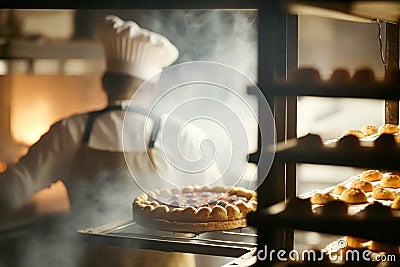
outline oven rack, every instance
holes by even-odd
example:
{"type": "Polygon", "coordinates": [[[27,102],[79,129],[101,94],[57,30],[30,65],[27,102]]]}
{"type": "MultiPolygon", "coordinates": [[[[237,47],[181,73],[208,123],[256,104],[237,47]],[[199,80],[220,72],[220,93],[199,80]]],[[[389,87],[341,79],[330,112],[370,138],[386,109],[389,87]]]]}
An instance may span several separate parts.
{"type": "Polygon", "coordinates": [[[235,258],[246,255],[250,256],[251,252],[256,249],[257,236],[254,229],[250,227],[226,231],[217,231],[192,234],[184,233],[177,233],[152,229],[144,227],[131,220],[126,220],[103,225],[97,227],[80,230],[79,234],[85,242],[115,246],[146,249],[173,252],[200,254],[216,256],[235,257],[235,258]]]}
{"type": "Polygon", "coordinates": [[[351,136],[347,136],[340,139],[335,143],[335,146],[322,144],[318,135],[309,134],[303,137],[288,140],[287,142],[278,143],[276,146],[275,157],[277,163],[286,163],[284,162],[329,165],[336,165],[354,167],[376,168],[379,169],[398,170],[400,167],[399,163],[400,153],[400,144],[395,142],[395,137],[391,135],[383,134],[373,143],[365,145],[361,145],[359,140],[355,137],[351,136]],[[376,143],[382,141],[389,141],[381,146],[376,143]]]}
{"type": "MultiPolygon", "coordinates": [[[[285,82],[273,82],[267,89],[268,94],[272,96],[283,97],[300,96],[323,97],[357,98],[370,99],[395,100],[400,99],[399,83],[391,82],[385,82],[365,83],[367,84],[353,82],[345,83],[339,83],[337,84],[329,82],[307,83],[285,82]]],[[[250,89],[249,89],[251,93],[255,88],[250,89]]]]}
{"type": "Polygon", "coordinates": [[[354,215],[323,215],[313,212],[307,213],[295,212],[286,210],[286,204],[281,202],[254,213],[249,214],[247,218],[249,225],[269,230],[263,230],[272,233],[278,229],[292,229],[317,232],[335,235],[355,236],[389,244],[400,245],[400,229],[398,226],[400,223],[400,211],[392,211],[393,217],[383,216],[375,216],[366,218],[358,213],[354,215]]]}

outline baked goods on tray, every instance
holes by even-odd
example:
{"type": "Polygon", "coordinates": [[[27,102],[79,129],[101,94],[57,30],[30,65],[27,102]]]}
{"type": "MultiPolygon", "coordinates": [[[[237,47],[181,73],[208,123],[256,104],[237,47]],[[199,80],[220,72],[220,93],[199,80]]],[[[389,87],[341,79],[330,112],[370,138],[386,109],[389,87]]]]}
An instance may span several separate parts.
{"type": "Polygon", "coordinates": [[[326,145],[330,145],[336,143],[344,137],[349,136],[354,136],[362,142],[366,144],[370,144],[375,141],[378,140],[381,135],[388,135],[393,136],[395,142],[400,142],[400,126],[393,124],[383,124],[378,127],[374,125],[365,125],[358,129],[352,128],[354,129],[347,129],[343,131],[341,135],[335,138],[322,142],[326,145]]]}
{"type": "Polygon", "coordinates": [[[361,174],[360,180],[366,181],[370,182],[379,181],[383,178],[383,174],[378,170],[365,170],[367,171],[363,171],[361,174]]]}
{"type": "Polygon", "coordinates": [[[386,188],[400,188],[400,176],[398,175],[392,174],[388,174],[384,176],[380,182],[380,186],[386,188]]]}
{"type": "Polygon", "coordinates": [[[391,124],[385,124],[381,125],[378,129],[378,132],[382,134],[382,133],[389,134],[394,134],[399,132],[399,129],[397,125],[391,124]]]}
{"type": "Polygon", "coordinates": [[[378,132],[378,128],[374,125],[366,125],[362,127],[361,130],[363,132],[365,136],[369,136],[377,133],[378,132]]]}
{"type": "Polygon", "coordinates": [[[365,137],[365,135],[363,131],[356,129],[351,129],[349,130],[345,130],[347,131],[343,132],[343,136],[353,135],[360,139],[365,137]]]}
{"type": "Polygon", "coordinates": [[[378,170],[370,169],[372,170],[366,170],[361,173],[350,178],[344,182],[322,190],[315,190],[301,195],[300,198],[309,198],[312,205],[323,205],[325,206],[332,201],[331,196],[334,201],[341,201],[351,208],[349,213],[353,214],[358,210],[365,208],[366,205],[376,202],[390,207],[394,210],[400,210],[400,172],[396,172],[396,171],[384,173],[378,170]],[[323,196],[330,196],[329,201],[324,201],[323,196]]]}
{"type": "Polygon", "coordinates": [[[324,193],[326,194],[319,193],[315,193],[310,199],[310,203],[313,204],[318,204],[323,205],[321,204],[326,204],[331,201],[333,201],[336,199],[329,193],[324,193]]]}
{"type": "Polygon", "coordinates": [[[156,229],[178,232],[193,232],[191,233],[219,230],[225,230],[245,227],[247,214],[256,210],[257,206],[257,199],[256,192],[239,187],[229,188],[220,186],[214,187],[195,187],[189,186],[182,189],[173,189],[169,190],[163,189],[141,194],[136,197],[133,203],[133,217],[136,222],[147,227],[158,228],[156,229]]]}
{"type": "Polygon", "coordinates": [[[351,188],[354,188],[363,190],[365,192],[372,192],[373,190],[373,186],[370,182],[358,179],[351,183],[351,188]]]}
{"type": "Polygon", "coordinates": [[[377,200],[394,200],[395,197],[393,193],[389,190],[379,186],[375,187],[372,193],[372,197],[377,200]]]}
{"type": "Polygon", "coordinates": [[[356,204],[367,203],[368,201],[366,196],[363,190],[354,188],[350,188],[343,191],[339,199],[349,204],[356,204]]]}
{"type": "Polygon", "coordinates": [[[343,185],[339,184],[340,185],[337,185],[334,187],[333,192],[334,194],[341,195],[343,191],[347,189],[347,187],[343,185]]]}

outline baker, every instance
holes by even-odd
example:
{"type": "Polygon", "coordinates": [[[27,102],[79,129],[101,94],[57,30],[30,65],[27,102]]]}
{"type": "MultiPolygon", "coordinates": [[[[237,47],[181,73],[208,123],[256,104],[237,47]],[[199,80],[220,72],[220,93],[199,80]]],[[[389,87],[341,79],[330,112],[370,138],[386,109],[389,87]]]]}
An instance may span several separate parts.
{"type": "MultiPolygon", "coordinates": [[[[147,115],[137,110],[129,110],[129,102],[137,89],[147,80],[151,78],[150,82],[156,82],[154,75],[173,63],[179,56],[177,48],[164,36],[141,28],[133,21],[124,21],[115,16],[107,16],[97,30],[97,35],[104,48],[106,59],[106,70],[102,77],[102,86],[108,98],[108,106],[101,110],[69,117],[55,123],[45,135],[29,149],[28,153],[15,164],[9,166],[6,172],[0,174],[0,202],[2,206],[18,206],[39,190],[48,187],[54,182],[61,180],[66,184],[70,198],[74,227],[87,227],[109,222],[116,219],[131,216],[131,202],[140,190],[133,180],[127,173],[125,157],[130,161],[129,167],[141,170],[143,174],[154,172],[154,165],[158,165],[158,173],[163,171],[163,157],[158,155],[163,151],[157,147],[157,140],[151,140],[158,119],[152,119],[146,125],[147,115]],[[135,123],[129,125],[129,134],[134,141],[130,142],[127,148],[122,146],[123,125],[125,114],[135,123]],[[143,141],[149,142],[151,147],[143,147],[143,141]],[[144,138],[140,137],[145,129],[144,138]]],[[[189,267],[195,265],[193,255],[129,249],[129,253],[115,248],[110,254],[109,263],[116,267],[120,261],[125,266],[182,266],[189,267]]],[[[106,257],[94,257],[86,264],[94,266],[107,266],[106,257]]],[[[188,152],[199,148],[187,147],[188,152]]],[[[106,249],[99,253],[107,254],[110,250],[106,249]]],[[[196,144],[190,141],[187,146],[196,144]]],[[[180,146],[185,147],[184,143],[180,146]]]]}

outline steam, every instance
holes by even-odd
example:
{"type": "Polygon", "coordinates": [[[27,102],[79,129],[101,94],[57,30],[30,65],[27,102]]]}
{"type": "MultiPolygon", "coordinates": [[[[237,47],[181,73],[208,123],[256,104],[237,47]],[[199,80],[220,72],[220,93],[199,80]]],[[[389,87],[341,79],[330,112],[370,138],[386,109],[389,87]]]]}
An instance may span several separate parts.
{"type": "MultiPolygon", "coordinates": [[[[256,11],[208,10],[108,10],[94,11],[79,11],[75,37],[80,37],[85,29],[92,28],[84,37],[93,34],[95,21],[102,19],[104,15],[113,14],[125,19],[135,20],[140,26],[165,35],[177,46],[180,52],[180,59],[175,63],[181,63],[193,61],[211,61],[224,64],[238,70],[255,82],[257,75],[257,30],[256,11]],[[79,22],[79,14],[83,15],[79,22]]],[[[83,205],[77,209],[86,217],[75,217],[76,220],[65,219],[54,223],[54,229],[45,229],[48,233],[32,237],[19,247],[20,255],[20,266],[49,266],[49,261],[55,266],[78,266],[85,252],[85,244],[76,237],[76,229],[82,229],[89,226],[94,227],[121,219],[130,218],[132,214],[131,205],[133,199],[141,190],[137,187],[125,187],[123,192],[116,193],[114,186],[89,189],[90,185],[81,184],[78,189],[91,191],[101,200],[105,200],[111,205],[99,210],[91,205],[91,200],[86,199],[87,195],[75,201],[83,205]],[[118,207],[118,202],[123,208],[118,207]]],[[[246,154],[255,150],[257,137],[257,124],[255,120],[246,114],[242,107],[235,109],[235,102],[239,102],[238,98],[228,94],[217,95],[224,104],[231,105],[240,118],[247,135],[248,146],[243,153],[242,163],[247,163],[246,154]]],[[[197,123],[199,127],[205,129],[207,133],[215,143],[229,144],[224,128],[217,124],[212,124],[212,120],[203,120],[197,123]]],[[[249,84],[240,84],[237,93],[247,102],[256,103],[255,97],[248,95],[246,89],[249,84]]],[[[241,174],[243,170],[230,170],[226,175],[236,180],[235,174],[241,174]]],[[[102,174],[104,179],[117,176],[106,171],[102,174]]],[[[210,107],[209,112],[218,112],[217,108],[210,107]]],[[[221,94],[221,90],[217,91],[213,90],[212,94],[221,94]]],[[[194,87],[193,90],[198,92],[201,88],[194,87]]],[[[155,188],[161,185],[155,183],[155,188]]],[[[224,162],[217,160],[220,165],[224,162]]],[[[217,150],[217,155],[222,154],[217,150]]]]}
{"type": "Polygon", "coordinates": [[[258,39],[257,30],[257,15],[256,11],[248,10],[175,10],[169,12],[167,20],[162,17],[165,11],[149,11],[145,19],[140,22],[144,27],[148,26],[151,30],[164,34],[177,46],[180,51],[180,57],[178,63],[201,60],[218,62],[237,69],[247,75],[251,80],[256,81],[257,77],[257,43],[258,39]]]}
{"type": "MultiPolygon", "coordinates": [[[[257,26],[257,12],[253,10],[172,10],[168,11],[146,11],[146,16],[133,17],[132,19],[138,18],[141,26],[166,35],[178,48],[180,52],[179,63],[195,61],[210,61],[224,64],[241,72],[253,81],[257,81],[257,57],[258,53],[257,46],[258,39],[257,26]],[[164,16],[168,12],[168,16],[164,16]]],[[[243,105],[238,105],[236,97],[228,93],[221,96],[221,90],[210,90],[207,95],[225,102],[241,117],[241,122],[247,133],[248,151],[241,151],[242,159],[235,159],[237,164],[231,164],[230,168],[226,169],[226,163],[224,159],[229,158],[230,154],[224,154],[224,150],[219,150],[217,154],[217,162],[223,173],[225,182],[231,183],[249,169],[243,170],[246,154],[256,151],[257,131],[257,123],[251,115],[247,113],[243,105]]],[[[226,133],[216,124],[204,121],[196,120],[197,125],[204,130],[210,139],[219,146],[227,146],[226,133]]],[[[250,84],[243,84],[235,89],[246,102],[251,103],[252,107],[256,106],[254,97],[247,94],[246,89],[250,84]]],[[[199,93],[187,89],[187,94],[196,97],[199,93]]],[[[254,179],[254,171],[247,175],[247,179],[254,179]]],[[[218,113],[219,109],[215,109],[213,113],[218,113]]],[[[213,109],[211,105],[206,109],[213,109]]],[[[205,90],[200,88],[197,90],[205,90]]]]}

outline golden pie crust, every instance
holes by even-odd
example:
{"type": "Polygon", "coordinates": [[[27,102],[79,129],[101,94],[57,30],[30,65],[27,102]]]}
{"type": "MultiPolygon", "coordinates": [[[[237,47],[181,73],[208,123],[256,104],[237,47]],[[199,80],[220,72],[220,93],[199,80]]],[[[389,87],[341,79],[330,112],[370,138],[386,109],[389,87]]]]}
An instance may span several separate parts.
{"type": "Polygon", "coordinates": [[[214,187],[193,187],[189,186],[182,189],[162,190],[157,190],[146,193],[142,193],[136,197],[133,203],[133,216],[135,221],[144,226],[168,231],[179,232],[189,232],[193,233],[210,231],[236,229],[247,226],[246,218],[247,214],[256,210],[257,206],[257,192],[238,187],[230,188],[220,186],[214,187]],[[197,206],[187,205],[176,205],[166,204],[156,200],[158,196],[178,195],[192,192],[196,194],[207,192],[213,194],[220,194],[221,198],[233,197],[237,200],[230,203],[218,204],[197,206]]]}

